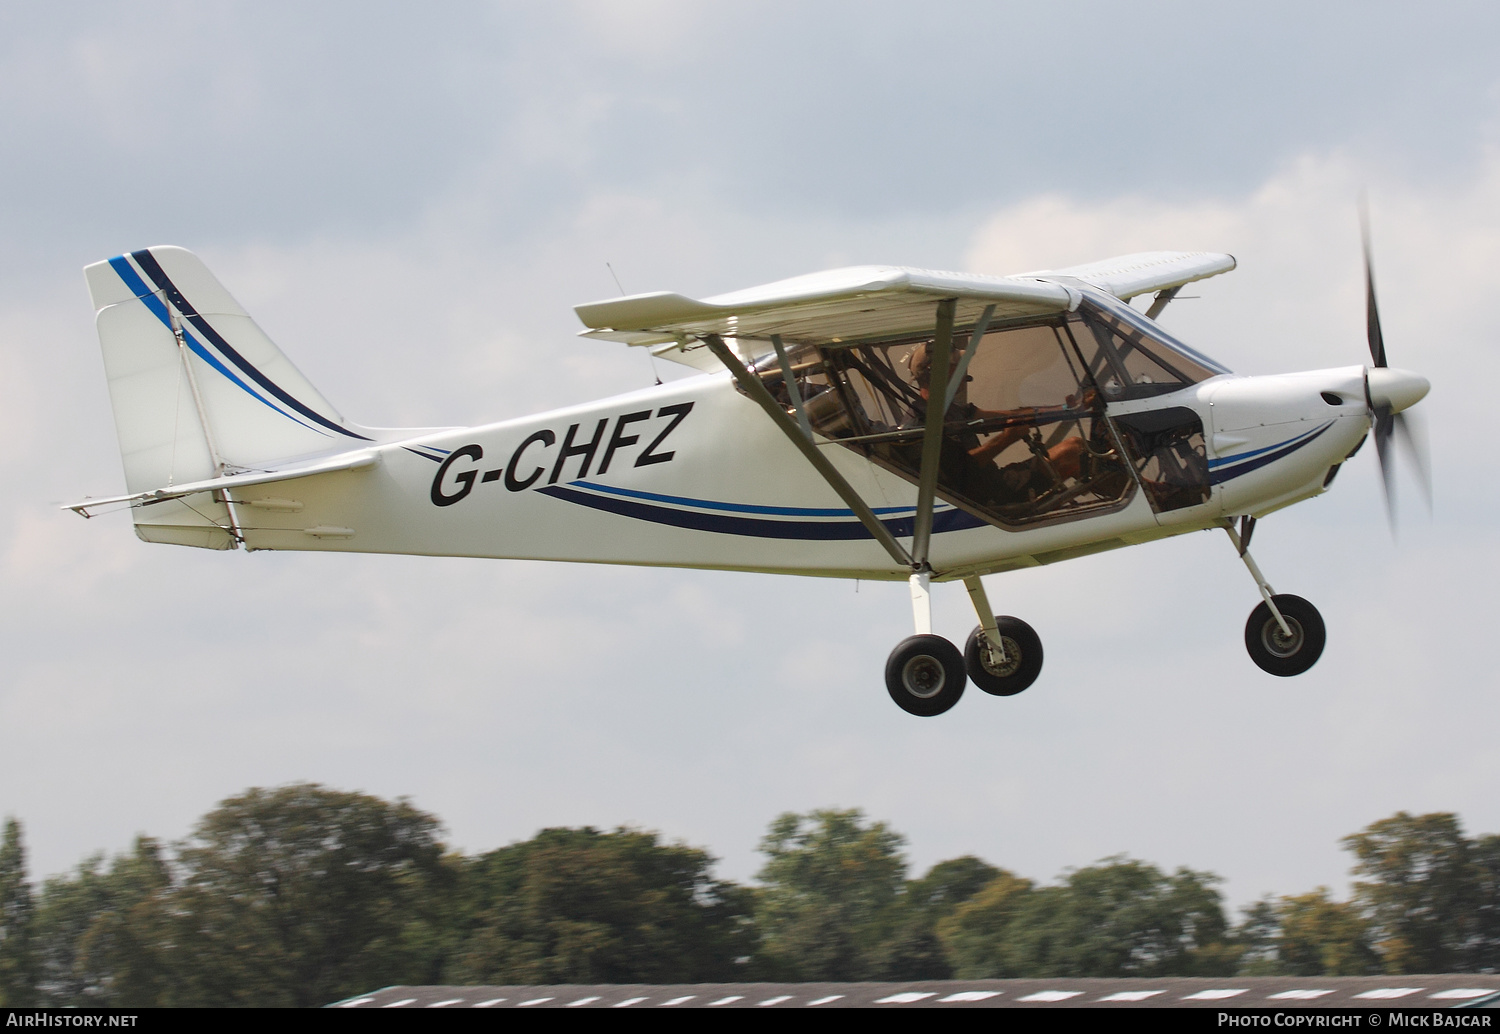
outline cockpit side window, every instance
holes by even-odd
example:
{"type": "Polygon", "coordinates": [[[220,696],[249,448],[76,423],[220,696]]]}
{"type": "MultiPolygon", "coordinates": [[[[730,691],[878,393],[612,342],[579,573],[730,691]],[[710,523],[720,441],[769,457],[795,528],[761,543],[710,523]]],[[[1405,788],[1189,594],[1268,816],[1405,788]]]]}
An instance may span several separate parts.
{"type": "MultiPolygon", "coordinates": [[[[927,407],[940,400],[969,355],[946,415],[938,483],[939,497],[992,522],[1010,526],[1050,522],[1126,505],[1136,485],[1103,416],[1103,404],[1064,317],[991,328],[977,343],[960,327],[954,335],[952,366],[945,376],[932,370],[933,340],[929,337],[816,349],[806,347],[787,352],[807,417],[816,433],[833,438],[910,481],[918,480],[927,407]]],[[[756,364],[773,396],[794,410],[778,360],[773,357],[756,364]]]]}

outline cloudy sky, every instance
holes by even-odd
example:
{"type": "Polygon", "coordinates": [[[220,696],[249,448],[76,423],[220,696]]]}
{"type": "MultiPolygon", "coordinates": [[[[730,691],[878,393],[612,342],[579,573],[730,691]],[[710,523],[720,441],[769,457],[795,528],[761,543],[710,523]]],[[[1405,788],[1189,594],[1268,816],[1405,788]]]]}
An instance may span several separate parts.
{"type": "MultiPolygon", "coordinates": [[[[765,824],[780,811],[859,806],[907,835],[914,867],[971,852],[1037,880],[1115,853],[1222,873],[1230,902],[1348,883],[1337,838],[1396,811],[1458,811],[1470,832],[1500,832],[1492,589],[1500,572],[1491,395],[1499,373],[1493,300],[1500,252],[1500,12],[1491,5],[758,3],[0,5],[0,432],[11,445],[0,458],[0,812],[23,820],[38,875],[146,833],[175,839],[217,801],[248,786],[306,780],[412,800],[446,820],[453,845],[478,852],[556,825],[639,825],[713,850],[726,877],[750,879],[765,824]],[[883,262],[1001,274],[1155,248],[1232,251],[1241,267],[1167,310],[1165,324],[1242,374],[1356,364],[1365,354],[1355,198],[1368,189],[1389,353],[1434,382],[1422,410],[1432,447],[1436,505],[1429,520],[1408,478],[1393,542],[1369,449],[1321,496],[1262,523],[1255,552],[1273,585],[1317,602],[1329,626],[1328,652],[1307,676],[1277,680],[1252,667],[1241,634],[1257,592],[1222,535],[1202,534],[988,580],[996,609],[1028,619],[1047,643],[1043,678],[1021,698],[967,697],[945,718],[915,719],[894,708],[881,685],[885,654],[910,629],[905,587],[721,573],[351,555],[216,553],[138,543],[121,514],[85,523],[56,505],[124,485],[81,266],[125,250],[166,242],[195,249],[317,386],[352,419],[377,426],[479,423],[650,385],[654,372],[640,351],[577,339],[573,304],[628,290],[710,294],[846,263],[883,262]]],[[[961,589],[937,592],[936,629],[960,641],[974,622],[961,589]]]]}

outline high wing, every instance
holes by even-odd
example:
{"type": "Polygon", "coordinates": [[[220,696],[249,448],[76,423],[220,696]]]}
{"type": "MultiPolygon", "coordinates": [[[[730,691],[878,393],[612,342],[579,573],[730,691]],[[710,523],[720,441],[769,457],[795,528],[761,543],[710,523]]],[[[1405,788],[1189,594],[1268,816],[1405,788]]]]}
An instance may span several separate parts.
{"type": "Polygon", "coordinates": [[[885,266],[858,266],[811,274],[700,300],[669,292],[637,295],[576,306],[575,311],[587,328],[582,336],[651,347],[652,353],[702,368],[717,368],[717,362],[702,349],[679,349],[679,345],[712,333],[728,339],[765,338],[775,333],[794,343],[824,345],[931,329],[934,304],[946,298],[958,298],[957,317],[959,323],[972,323],[992,304],[999,319],[1071,310],[1081,297],[1077,288],[1026,277],[996,277],[885,266]]]}
{"type": "Polygon", "coordinates": [[[1044,279],[1068,277],[1081,280],[1124,300],[1143,294],[1164,291],[1235,269],[1237,263],[1232,255],[1220,253],[1159,251],[1132,254],[1053,271],[1034,272],[1024,276],[1044,279]]]}
{"type": "Polygon", "coordinates": [[[956,359],[945,392],[950,402],[974,353],[964,343],[982,338],[990,322],[1076,310],[1087,291],[1100,291],[1122,300],[1151,291],[1159,292],[1148,317],[1154,318],[1183,284],[1235,268],[1233,256],[1207,253],[1154,252],[1130,255],[1068,269],[1002,277],[885,266],[851,267],[803,276],[700,300],[665,291],[579,305],[574,309],[587,328],[581,335],[651,348],[653,354],[702,369],[724,368],[810,462],[896,562],[911,569],[914,606],[923,610],[931,570],[927,559],[946,405],[926,407],[917,503],[910,552],[899,542],[819,450],[797,392],[784,343],[827,347],[931,333],[933,368],[943,371],[956,359]],[[796,421],[747,366],[753,356],[739,342],[769,339],[780,362],[796,421]],[[961,343],[962,357],[951,351],[956,327],[970,328],[961,343]]]}
{"type": "Polygon", "coordinates": [[[1210,253],[1152,252],[1124,256],[1081,266],[1002,277],[887,266],[857,266],[806,275],[700,300],[669,292],[643,294],[578,305],[574,309],[587,329],[580,335],[652,348],[652,353],[707,370],[719,367],[707,350],[688,347],[690,341],[712,333],[726,339],[782,337],[793,343],[826,345],[927,331],[932,327],[934,303],[947,298],[957,299],[955,324],[972,324],[992,305],[991,319],[1005,319],[1073,310],[1081,299],[1078,282],[1124,299],[1148,292],[1167,290],[1235,268],[1233,256],[1210,253]]]}

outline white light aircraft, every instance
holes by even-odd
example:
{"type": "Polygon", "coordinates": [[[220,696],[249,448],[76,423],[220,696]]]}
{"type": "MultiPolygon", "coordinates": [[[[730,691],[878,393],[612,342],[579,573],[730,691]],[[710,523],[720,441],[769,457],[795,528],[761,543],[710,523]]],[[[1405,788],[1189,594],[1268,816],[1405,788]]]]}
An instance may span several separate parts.
{"type": "Polygon", "coordinates": [[[1319,611],[1298,596],[1275,594],[1247,550],[1257,518],[1323,492],[1373,428],[1389,495],[1392,438],[1415,444],[1401,414],[1429,391],[1424,377],[1387,366],[1365,248],[1370,365],[1244,378],[1177,340],[1155,321],[1183,285],[1234,269],[1231,255],[1170,252],[1137,254],[1067,269],[1001,277],[872,266],[827,271],[700,300],[665,292],[578,305],[584,336],[629,344],[705,373],[578,407],[473,428],[377,429],[348,422],[291,363],[191,252],[156,246],[87,267],[129,494],[71,505],[81,515],[128,505],[141,540],[216,549],[318,550],[578,561],[909,581],[916,633],[896,646],[885,667],[888,692],[913,715],[939,715],[955,705],[969,680],[990,695],[1010,696],[1031,686],[1043,665],[1042,643],[1027,623],[992,612],[981,577],[1221,526],[1261,591],[1244,633],[1251,659],[1271,675],[1299,675],[1319,659],[1326,633],[1319,611]],[[962,581],[979,617],[964,651],[931,631],[930,583],[962,581]],[[1128,301],[1154,294],[1144,313],[1128,301]]]}

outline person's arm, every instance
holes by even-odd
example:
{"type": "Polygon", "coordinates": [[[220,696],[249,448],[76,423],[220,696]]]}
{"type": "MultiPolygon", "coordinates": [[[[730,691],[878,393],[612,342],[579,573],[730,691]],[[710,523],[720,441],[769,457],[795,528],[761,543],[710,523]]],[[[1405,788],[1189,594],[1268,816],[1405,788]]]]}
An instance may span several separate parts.
{"type": "Polygon", "coordinates": [[[971,457],[980,461],[989,461],[1002,452],[1011,445],[1025,437],[1027,428],[1014,426],[1003,429],[974,449],[970,450],[971,457]]]}

